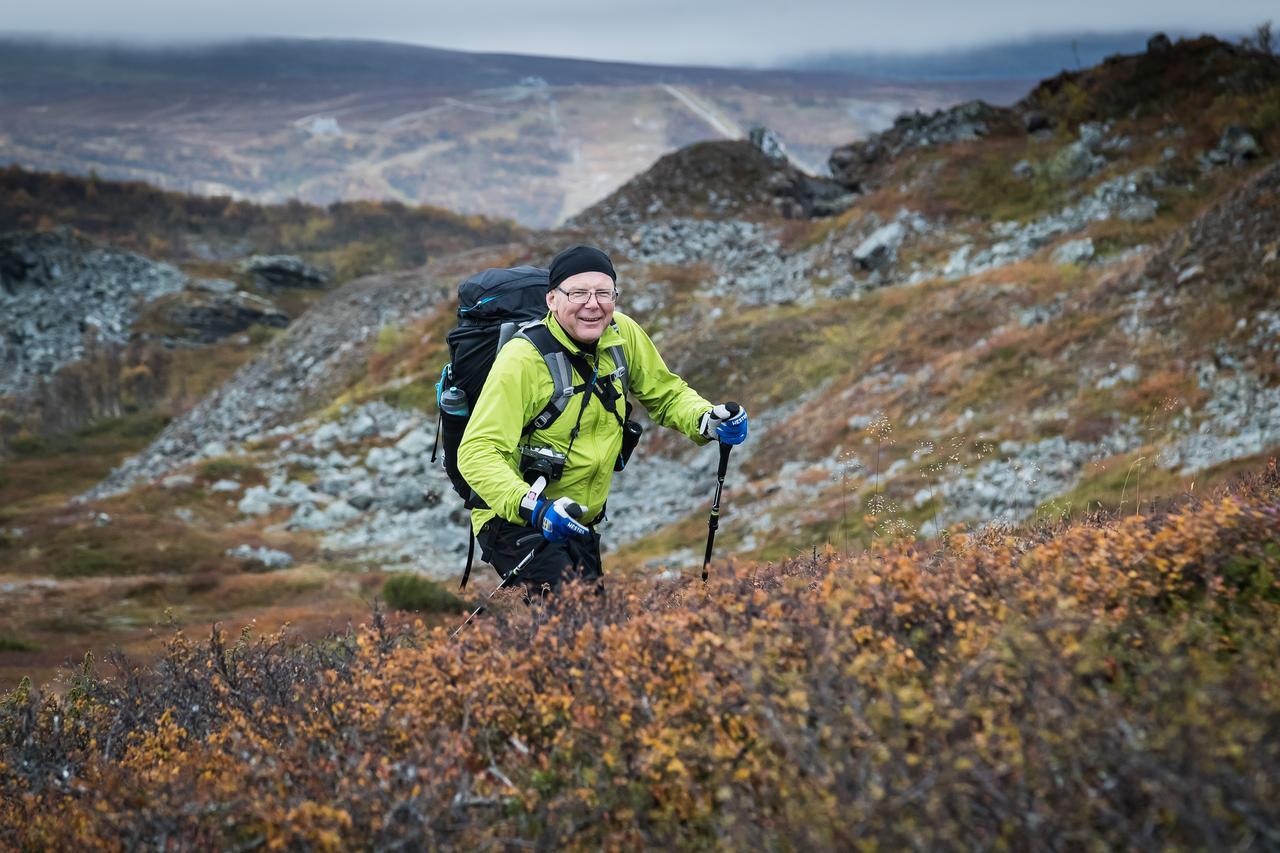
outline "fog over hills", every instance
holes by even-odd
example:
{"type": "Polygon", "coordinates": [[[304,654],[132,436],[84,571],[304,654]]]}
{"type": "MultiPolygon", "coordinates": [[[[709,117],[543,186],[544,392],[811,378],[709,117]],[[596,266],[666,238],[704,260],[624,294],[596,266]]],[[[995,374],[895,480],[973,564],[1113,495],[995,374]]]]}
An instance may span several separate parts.
{"type": "Polygon", "coordinates": [[[10,39],[0,44],[0,161],[35,169],[144,181],[168,189],[270,202],[372,199],[431,204],[466,213],[481,213],[537,226],[551,225],[602,198],[669,151],[697,141],[744,136],[753,125],[767,125],[779,132],[799,165],[820,171],[831,148],[886,127],[897,113],[914,109],[931,110],[974,97],[1008,103],[1026,86],[990,81],[941,83],[874,81],[841,73],[654,66],[497,54],[478,54],[378,42],[319,40],[270,40],[165,48],[10,39]]]}
{"type": "Polygon", "coordinates": [[[1136,31],[1063,33],[947,50],[834,52],[801,56],[779,63],[779,67],[801,70],[848,73],[870,78],[905,80],[1033,80],[1051,76],[1065,70],[1076,70],[1097,64],[1110,55],[1139,52],[1153,33],[1147,30],[1136,31]]]}

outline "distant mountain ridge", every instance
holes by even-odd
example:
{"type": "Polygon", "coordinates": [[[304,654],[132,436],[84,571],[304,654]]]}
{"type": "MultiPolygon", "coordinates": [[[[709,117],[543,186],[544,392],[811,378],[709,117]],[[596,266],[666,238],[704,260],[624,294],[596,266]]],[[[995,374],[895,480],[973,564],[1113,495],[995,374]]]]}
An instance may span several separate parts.
{"type": "MultiPolygon", "coordinates": [[[[799,70],[847,73],[873,79],[962,81],[1010,79],[1035,80],[1055,75],[1064,70],[1077,70],[1098,64],[1108,56],[1141,52],[1154,32],[1145,30],[1110,33],[1089,32],[1035,37],[951,50],[908,52],[844,52],[807,56],[780,63],[778,67],[799,70]]],[[[1185,33],[1170,31],[1168,35],[1173,38],[1185,33]]]]}

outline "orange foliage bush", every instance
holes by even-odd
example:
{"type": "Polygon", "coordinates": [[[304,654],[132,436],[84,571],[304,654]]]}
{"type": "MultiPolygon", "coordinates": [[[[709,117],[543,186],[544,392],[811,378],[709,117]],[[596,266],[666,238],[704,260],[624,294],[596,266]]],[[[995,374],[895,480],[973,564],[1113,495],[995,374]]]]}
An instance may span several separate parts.
{"type": "Polygon", "coordinates": [[[1096,519],[1056,529],[993,529],[931,551],[900,542],[844,560],[829,553],[696,583],[652,586],[615,580],[603,598],[565,596],[548,608],[503,602],[452,642],[444,629],[389,628],[376,611],[370,627],[316,644],[244,636],[230,648],[216,629],[205,644],[176,635],[165,658],[145,669],[118,659],[111,679],[86,663],[61,700],[22,687],[0,709],[0,840],[16,847],[380,848],[509,846],[854,848],[1272,847],[1280,834],[1280,478],[1273,465],[1265,475],[1158,517],[1096,519]]]}

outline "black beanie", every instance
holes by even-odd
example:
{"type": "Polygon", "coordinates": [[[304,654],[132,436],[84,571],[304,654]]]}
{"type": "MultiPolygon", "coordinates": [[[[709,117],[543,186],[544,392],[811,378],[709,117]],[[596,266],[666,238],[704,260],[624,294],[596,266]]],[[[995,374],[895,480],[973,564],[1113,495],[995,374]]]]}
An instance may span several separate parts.
{"type": "Polygon", "coordinates": [[[616,273],[608,256],[602,251],[594,247],[583,245],[576,245],[557,254],[550,264],[549,271],[550,278],[549,285],[551,289],[558,287],[566,279],[576,274],[586,272],[601,272],[607,274],[616,284],[616,273]]]}

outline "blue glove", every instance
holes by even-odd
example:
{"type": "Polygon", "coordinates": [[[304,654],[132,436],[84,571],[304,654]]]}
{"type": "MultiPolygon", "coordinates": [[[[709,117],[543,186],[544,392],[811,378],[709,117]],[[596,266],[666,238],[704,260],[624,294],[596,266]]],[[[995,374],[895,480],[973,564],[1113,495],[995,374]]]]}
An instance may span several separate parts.
{"type": "Polygon", "coordinates": [[[572,536],[586,537],[590,534],[589,529],[576,520],[582,516],[584,508],[567,497],[560,497],[554,501],[538,498],[532,513],[532,524],[549,542],[562,542],[572,536]]]}
{"type": "Polygon", "coordinates": [[[714,438],[723,444],[736,445],[743,443],[748,435],[748,417],[745,408],[734,402],[728,402],[715,407],[703,415],[700,431],[705,438],[714,438]]]}

